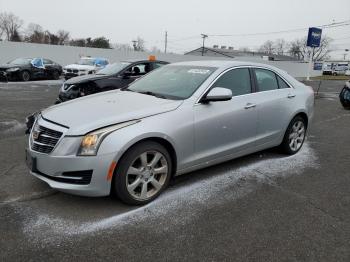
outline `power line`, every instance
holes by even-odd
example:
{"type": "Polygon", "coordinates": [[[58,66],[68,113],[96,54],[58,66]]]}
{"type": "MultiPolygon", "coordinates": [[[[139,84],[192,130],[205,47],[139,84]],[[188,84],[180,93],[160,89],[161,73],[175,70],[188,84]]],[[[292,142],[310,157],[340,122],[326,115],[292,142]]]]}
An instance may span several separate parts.
{"type": "MultiPolygon", "coordinates": [[[[285,33],[289,33],[303,31],[308,29],[308,27],[306,28],[301,28],[285,30],[269,32],[258,33],[240,34],[210,34],[207,36],[214,37],[240,37],[265,35],[278,34],[285,33]]],[[[322,25],[316,27],[326,28],[330,28],[341,27],[350,25],[350,20],[346,20],[340,22],[322,25]]]]}
{"type": "Polygon", "coordinates": [[[173,42],[184,41],[188,40],[197,39],[198,37],[198,35],[194,35],[196,36],[191,36],[183,38],[174,39],[170,39],[169,42],[173,42]]]}

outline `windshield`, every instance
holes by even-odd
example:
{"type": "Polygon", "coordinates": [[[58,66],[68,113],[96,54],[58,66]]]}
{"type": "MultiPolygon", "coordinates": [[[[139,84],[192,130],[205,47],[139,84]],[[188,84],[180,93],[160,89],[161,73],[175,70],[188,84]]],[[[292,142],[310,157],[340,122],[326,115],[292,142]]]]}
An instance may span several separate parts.
{"type": "Polygon", "coordinates": [[[29,63],[33,60],[30,58],[18,58],[9,62],[7,63],[9,64],[20,65],[24,65],[31,64],[29,63]]]}
{"type": "Polygon", "coordinates": [[[77,64],[82,65],[89,65],[93,66],[94,64],[94,60],[92,59],[80,59],[77,63],[77,64]]]}
{"type": "Polygon", "coordinates": [[[142,93],[152,93],[163,96],[167,98],[174,99],[179,99],[181,100],[189,98],[197,89],[217,68],[212,67],[192,66],[181,66],[171,65],[162,67],[156,70],[130,85],[127,90],[142,93]]]}
{"type": "Polygon", "coordinates": [[[104,69],[100,70],[97,74],[106,75],[111,75],[116,74],[129,65],[131,64],[127,62],[118,62],[106,66],[104,69]]]}

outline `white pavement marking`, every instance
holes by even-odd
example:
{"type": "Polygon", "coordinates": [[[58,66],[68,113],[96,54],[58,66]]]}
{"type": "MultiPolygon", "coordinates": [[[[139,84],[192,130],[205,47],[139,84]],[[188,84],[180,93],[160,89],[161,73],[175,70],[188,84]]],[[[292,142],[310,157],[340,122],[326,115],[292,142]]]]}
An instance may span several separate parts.
{"type": "MultiPolygon", "coordinates": [[[[227,201],[231,202],[248,194],[256,189],[256,183],[246,183],[242,186],[240,182],[252,180],[252,181],[269,182],[276,177],[283,177],[294,174],[300,174],[307,168],[318,168],[317,156],[311,147],[306,142],[300,152],[292,156],[279,156],[267,159],[263,159],[239,168],[234,168],[222,171],[214,171],[217,173],[189,185],[179,185],[164,192],[159,198],[147,205],[119,214],[91,222],[80,222],[48,215],[44,214],[35,215],[24,222],[24,231],[31,241],[54,241],[56,235],[56,240],[66,236],[71,236],[92,233],[97,233],[102,230],[121,227],[127,225],[131,225],[135,227],[145,227],[157,224],[158,231],[166,231],[169,225],[183,225],[200,215],[201,210],[213,208],[227,201]]],[[[204,173],[209,171],[203,170],[204,173]]]]}

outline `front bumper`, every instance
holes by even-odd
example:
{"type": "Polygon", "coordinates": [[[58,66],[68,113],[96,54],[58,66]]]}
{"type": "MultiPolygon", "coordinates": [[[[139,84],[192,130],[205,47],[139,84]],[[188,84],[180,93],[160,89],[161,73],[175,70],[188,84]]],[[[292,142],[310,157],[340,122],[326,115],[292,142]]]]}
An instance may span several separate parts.
{"type": "Polygon", "coordinates": [[[74,77],[86,75],[91,74],[89,71],[85,71],[71,72],[64,71],[64,77],[65,79],[69,79],[74,77]]]}
{"type": "Polygon", "coordinates": [[[83,157],[73,155],[69,156],[55,156],[51,154],[45,154],[34,151],[27,147],[26,159],[30,158],[31,163],[35,162],[35,165],[32,164],[30,173],[50,185],[51,187],[60,191],[72,194],[86,196],[106,196],[110,194],[111,182],[107,178],[109,167],[114,159],[114,155],[112,154],[99,155],[95,156],[83,157]],[[70,177],[68,174],[78,174],[91,172],[91,181],[87,184],[77,184],[72,180],[66,179],[70,177]],[[66,182],[62,182],[63,179],[66,182]]]}

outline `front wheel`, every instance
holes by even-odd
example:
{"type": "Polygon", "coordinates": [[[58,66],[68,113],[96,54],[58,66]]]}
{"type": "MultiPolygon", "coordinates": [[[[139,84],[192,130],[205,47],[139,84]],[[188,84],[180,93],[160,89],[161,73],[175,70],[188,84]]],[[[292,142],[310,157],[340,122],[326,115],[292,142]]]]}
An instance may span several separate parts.
{"type": "Polygon", "coordinates": [[[298,116],[296,116],[290,123],[287,129],[282,143],[280,146],[283,152],[287,154],[292,155],[298,152],[301,148],[305,140],[306,134],[306,129],[307,129],[305,121],[302,117],[298,116]]]}
{"type": "Polygon", "coordinates": [[[168,152],[161,144],[151,141],[145,141],[134,146],[128,150],[119,162],[114,174],[113,185],[114,193],[125,203],[135,205],[142,205],[150,202],[160,195],[163,190],[167,187],[171,176],[172,166],[171,158],[168,152]]]}
{"type": "Polygon", "coordinates": [[[21,71],[20,77],[22,81],[29,81],[30,79],[30,73],[27,71],[23,71],[22,73],[21,71]]]}

